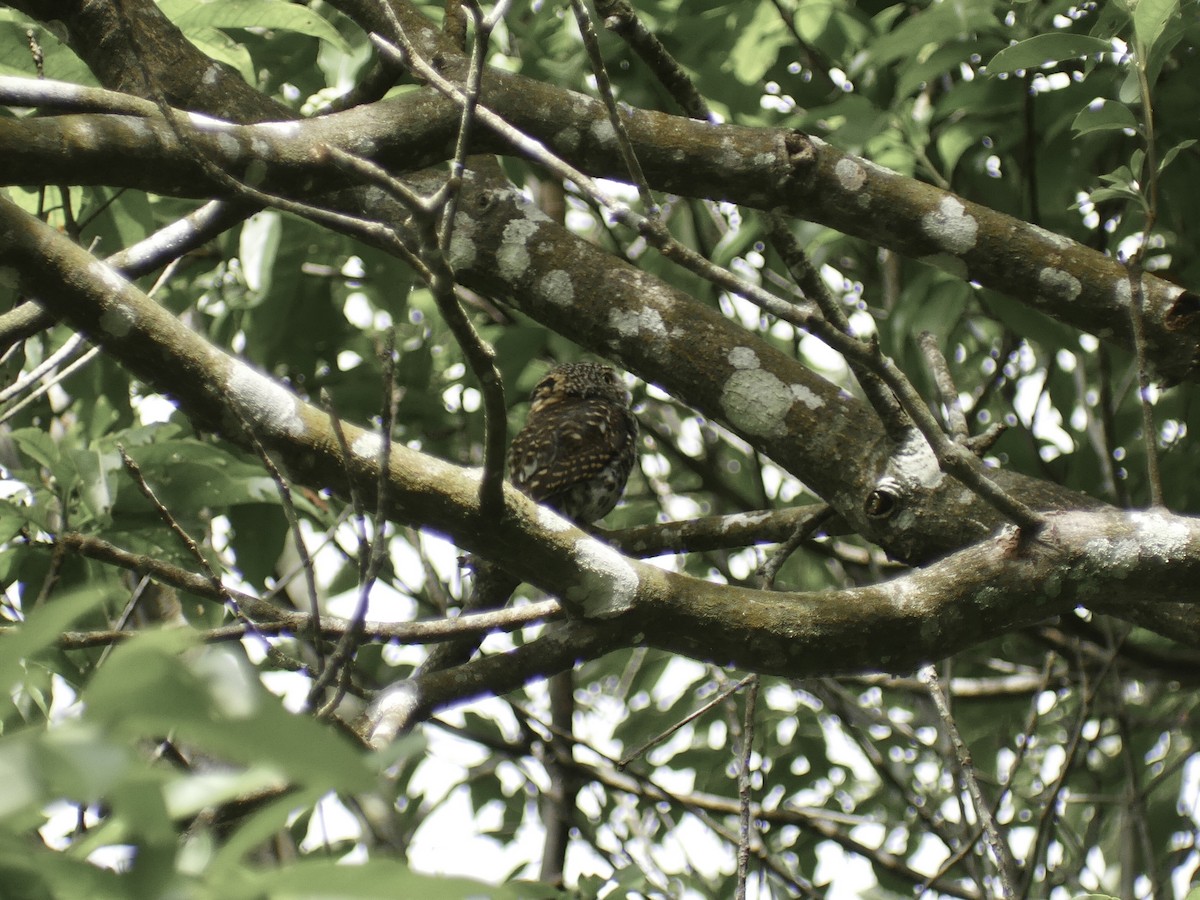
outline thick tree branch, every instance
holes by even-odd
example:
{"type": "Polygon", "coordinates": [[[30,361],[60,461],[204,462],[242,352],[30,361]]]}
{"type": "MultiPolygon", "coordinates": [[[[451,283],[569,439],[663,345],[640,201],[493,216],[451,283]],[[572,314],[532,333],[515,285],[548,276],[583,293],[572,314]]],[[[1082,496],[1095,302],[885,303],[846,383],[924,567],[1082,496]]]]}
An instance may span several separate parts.
{"type": "MultiPolygon", "coordinates": [[[[992,635],[1119,593],[1129,602],[1196,601],[1195,585],[1200,569],[1200,521],[1159,512],[1072,512],[1052,514],[1036,538],[1021,540],[1011,532],[997,535],[933,565],[871,587],[813,594],[772,593],[718,585],[664,571],[625,557],[509,488],[505,492],[505,516],[482,516],[478,497],[479,474],[394,445],[388,465],[388,517],[450,535],[463,548],[506,563],[514,574],[559,597],[575,618],[616,618],[642,635],[641,642],[704,659],[759,671],[796,676],[870,670],[909,670],[918,663],[947,655],[992,635]]],[[[304,484],[346,491],[348,472],[364,498],[376,495],[379,436],[345,422],[342,426],[356,465],[346,466],[328,414],[307,404],[284,387],[215,348],[67,238],[0,199],[0,264],[14,268],[29,294],[99,342],[115,359],[162,391],[171,394],[190,417],[238,442],[244,440],[243,421],[253,424],[256,436],[304,484]]]]}
{"type": "MultiPolygon", "coordinates": [[[[782,211],[867,240],[996,289],[1084,330],[1131,345],[1129,274],[1119,262],[1075,242],[840,151],[814,137],[786,130],[720,126],[652,111],[630,110],[627,126],[630,143],[652,188],[782,211]]],[[[313,180],[313,167],[327,170],[320,184],[329,185],[329,166],[312,150],[326,144],[372,159],[394,171],[410,171],[453,157],[460,113],[457,105],[427,90],[282,128],[222,125],[209,141],[213,162],[234,173],[246,173],[253,163],[256,183],[271,191],[298,191],[313,180]]],[[[0,150],[9,160],[12,183],[61,181],[65,166],[73,184],[127,184],[164,192],[222,190],[197,173],[189,153],[151,119],[96,116],[66,117],[0,124],[0,150]]],[[[629,177],[614,137],[602,102],[516,75],[488,70],[480,107],[494,112],[585,173],[618,180],[629,177]]],[[[1194,362],[1200,355],[1199,297],[1162,279],[1142,273],[1143,318],[1149,359],[1161,374],[1172,379],[1194,378],[1194,362]]],[[[472,138],[472,152],[502,151],[504,143],[482,128],[472,138]]],[[[449,80],[466,79],[466,57],[443,56],[443,69],[449,80]]]]}

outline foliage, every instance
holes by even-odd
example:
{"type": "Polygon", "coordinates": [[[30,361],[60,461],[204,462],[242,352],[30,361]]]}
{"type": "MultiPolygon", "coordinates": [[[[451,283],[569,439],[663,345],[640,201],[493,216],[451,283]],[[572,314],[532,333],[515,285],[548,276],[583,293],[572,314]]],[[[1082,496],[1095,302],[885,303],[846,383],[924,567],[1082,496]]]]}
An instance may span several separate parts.
{"type": "MultiPolygon", "coordinates": [[[[362,499],[264,464],[258,448],[170,403],[152,377],[135,379],[111,352],[88,356],[74,326],[60,320],[15,343],[4,359],[0,574],[3,578],[0,741],[0,892],[23,897],[618,897],[825,896],[831,887],[865,896],[1183,896],[1200,868],[1195,635],[1084,608],[995,633],[928,670],[761,678],[666,651],[652,639],[580,660],[566,712],[544,679],[465,708],[450,707],[385,747],[366,747],[356,717],[375,693],[412,675],[426,650],[376,631],[317,634],[260,613],[349,617],[369,590],[369,624],[442,618],[464,598],[460,551],[401,511],[384,523],[362,499]],[[76,533],[201,578],[191,591],[99,547],[86,554],[55,539],[76,533]],[[566,864],[538,844],[556,801],[574,809],[566,864]],[[740,834],[741,792],[754,800],[752,837],[740,834]],[[1008,861],[983,833],[991,817],[1008,861]],[[354,658],[338,673],[339,646],[354,658]]],[[[1200,282],[1200,229],[1194,228],[1200,25],[1195,2],[753,2],[637,0],[636,15],[676,60],[719,120],[756,129],[796,129],[885,167],[1187,286],[1200,282]]],[[[1030,300],[889,249],[882,218],[842,233],[815,216],[788,225],[858,335],[873,336],[923,396],[946,408],[916,335],[935,335],[971,429],[1012,426],[987,453],[991,464],[1122,508],[1153,503],[1152,454],[1171,510],[1200,512],[1190,379],[1139,390],[1139,369],[1156,346],[1085,331],[1030,300]],[[1153,433],[1146,435],[1141,394],[1152,399],[1153,433]]],[[[473,467],[484,461],[486,374],[465,348],[421,253],[293,209],[262,208],[135,283],[190,328],[350,423],[391,422],[394,443],[473,467]]],[[[594,330],[607,298],[547,326],[544,309],[464,276],[457,297],[494,357],[516,429],[529,391],[550,365],[589,353],[626,363],[644,437],[638,471],[606,530],[843,500],[704,399],[706,315],[714,310],[755,341],[859,396],[843,355],[701,274],[601,206],[596,193],[505,145],[502,175],[562,220],[579,241],[692,298],[692,311],[662,330],[663,348],[631,350],[594,330]],[[663,374],[637,367],[655,354],[672,360],[663,374]]],[[[372,19],[355,3],[216,0],[158,4],[198,51],[228,67],[278,113],[312,118],[377,74],[372,19]]],[[[102,258],[144,240],[229,188],[208,171],[174,191],[86,173],[87,161],[39,180],[7,177],[6,197],[102,258]]],[[[668,195],[650,177],[670,238],[753,284],[795,299],[794,279],[762,213],[711,191],[668,195]]],[[[488,39],[491,67],[594,97],[598,81],[568,5],[514,0],[488,39]]],[[[0,11],[0,72],[140,93],[99,66],[50,5],[24,0],[0,11]]],[[[850,526],[807,538],[777,573],[775,588],[796,593],[870,585],[901,570],[851,515],[850,526]]],[[[623,36],[600,28],[599,46],[615,96],[628,107],[679,114],[678,99],[623,36]]],[[[662,555],[656,564],[710,583],[757,587],[779,539],[662,555]]],[[[535,622],[488,639],[489,655],[535,647],[558,626],[535,622]]],[[[1,85],[0,144],[38,123],[1,85]]],[[[836,446],[834,466],[873,484],[872,447],[836,446]]],[[[634,189],[608,182],[635,213],[655,213],[634,189]]],[[[386,96],[414,97],[419,80],[404,74],[386,96]]],[[[924,562],[954,541],[938,535],[914,561],[924,562]]],[[[598,176],[625,171],[613,144],[598,176]]],[[[819,434],[786,434],[779,444],[818,441],[819,434]]],[[[956,546],[975,541],[969,512],[956,546]]],[[[441,2],[419,10],[441,24],[441,2]]],[[[141,4],[120,0],[127,24],[141,4]]],[[[84,158],[83,137],[61,151],[84,158]]],[[[515,604],[541,597],[526,585],[515,604]]]]}

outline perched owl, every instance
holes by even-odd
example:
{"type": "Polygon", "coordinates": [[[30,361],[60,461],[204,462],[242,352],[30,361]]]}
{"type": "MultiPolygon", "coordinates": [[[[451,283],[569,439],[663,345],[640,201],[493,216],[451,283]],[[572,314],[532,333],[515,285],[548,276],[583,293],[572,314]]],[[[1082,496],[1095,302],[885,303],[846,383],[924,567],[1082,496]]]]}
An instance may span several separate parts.
{"type": "Polygon", "coordinates": [[[512,481],[526,496],[552,507],[578,524],[591,524],[601,519],[614,507],[622,495],[636,456],[637,424],[630,405],[630,395],[615,370],[592,362],[560,365],[544,377],[534,389],[526,424],[513,440],[509,453],[509,468],[512,481]]]}
{"type": "MultiPolygon", "coordinates": [[[[604,517],[620,500],[635,459],[637,426],[630,407],[630,395],[613,369],[592,362],[560,365],[544,377],[534,389],[526,424],[513,440],[509,452],[510,477],[515,486],[532,499],[552,507],[579,525],[589,525],[604,517]]],[[[469,561],[475,572],[475,585],[463,604],[464,611],[501,607],[520,582],[498,565],[476,557],[469,561]]],[[[416,674],[422,675],[464,663],[479,646],[479,637],[452,640],[434,647],[416,674]]]]}

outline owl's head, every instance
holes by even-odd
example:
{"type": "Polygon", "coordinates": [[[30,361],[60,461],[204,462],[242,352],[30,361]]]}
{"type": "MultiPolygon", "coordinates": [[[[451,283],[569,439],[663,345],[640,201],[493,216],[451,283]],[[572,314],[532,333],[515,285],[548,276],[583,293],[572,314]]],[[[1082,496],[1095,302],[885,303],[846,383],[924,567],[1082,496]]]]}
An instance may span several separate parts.
{"type": "Polygon", "coordinates": [[[631,401],[630,395],[619,375],[610,367],[601,364],[581,362],[561,365],[552,370],[537,384],[531,395],[531,413],[566,399],[597,399],[628,407],[631,401]]]}

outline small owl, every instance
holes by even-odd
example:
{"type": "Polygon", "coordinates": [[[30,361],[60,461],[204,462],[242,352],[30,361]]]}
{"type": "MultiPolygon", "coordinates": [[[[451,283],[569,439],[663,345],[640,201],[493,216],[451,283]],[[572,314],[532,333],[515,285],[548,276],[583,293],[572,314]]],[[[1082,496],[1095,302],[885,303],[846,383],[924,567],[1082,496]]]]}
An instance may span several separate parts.
{"type": "Polygon", "coordinates": [[[637,423],[630,407],[631,397],[616,372],[607,366],[590,363],[560,364],[540,381],[531,395],[531,406],[525,426],[514,438],[508,455],[512,483],[534,500],[550,506],[580,525],[593,524],[611,511],[621,497],[636,456],[637,423]]]}

